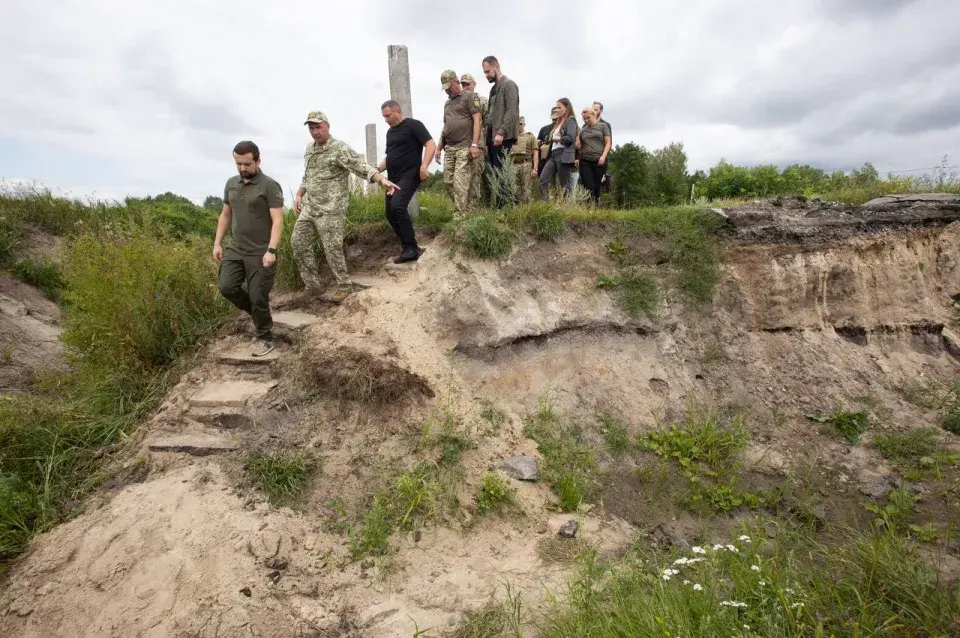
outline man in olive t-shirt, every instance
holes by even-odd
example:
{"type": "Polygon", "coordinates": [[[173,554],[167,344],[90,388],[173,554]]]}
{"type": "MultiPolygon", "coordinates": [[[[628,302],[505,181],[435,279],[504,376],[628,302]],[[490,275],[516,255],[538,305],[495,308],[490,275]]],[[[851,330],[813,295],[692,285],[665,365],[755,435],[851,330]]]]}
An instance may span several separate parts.
{"type": "Polygon", "coordinates": [[[269,306],[269,295],[274,283],[276,272],[276,251],[282,233],[283,219],[283,194],[279,184],[260,170],[260,155],[258,147],[251,141],[242,141],[235,146],[233,154],[239,175],[227,179],[224,191],[224,204],[219,217],[212,256],[220,266],[218,287],[222,295],[241,310],[250,314],[255,327],[256,341],[251,354],[255,356],[264,356],[274,349],[272,334],[272,318],[269,306]],[[232,231],[232,242],[225,252],[222,243],[228,226],[232,231]]]}

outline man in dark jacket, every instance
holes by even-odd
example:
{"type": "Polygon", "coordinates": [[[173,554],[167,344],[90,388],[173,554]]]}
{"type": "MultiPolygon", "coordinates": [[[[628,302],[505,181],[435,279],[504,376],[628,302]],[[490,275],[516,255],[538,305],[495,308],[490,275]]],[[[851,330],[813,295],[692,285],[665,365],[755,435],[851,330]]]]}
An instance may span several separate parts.
{"type": "MultiPolygon", "coordinates": [[[[498,173],[502,173],[502,166],[508,163],[504,160],[518,138],[519,124],[519,92],[516,83],[503,75],[497,57],[488,56],[482,60],[482,67],[486,78],[493,86],[490,90],[488,120],[485,125],[484,135],[488,150],[488,161],[490,168],[498,173]]],[[[491,205],[499,208],[503,206],[509,198],[509,193],[503,179],[495,177],[500,186],[499,193],[491,192],[491,205]]]]}

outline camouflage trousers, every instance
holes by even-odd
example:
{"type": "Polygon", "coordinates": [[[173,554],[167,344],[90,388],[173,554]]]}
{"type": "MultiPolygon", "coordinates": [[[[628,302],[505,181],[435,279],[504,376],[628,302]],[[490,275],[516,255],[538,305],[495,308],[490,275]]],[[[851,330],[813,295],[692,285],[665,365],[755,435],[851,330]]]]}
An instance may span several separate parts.
{"type": "Polygon", "coordinates": [[[444,150],[444,161],[443,176],[447,192],[453,202],[455,215],[463,215],[468,211],[471,202],[469,198],[471,185],[475,175],[477,164],[477,160],[472,157],[469,148],[450,148],[444,150]]]}
{"type": "Polygon", "coordinates": [[[474,161],[475,167],[473,176],[471,180],[469,192],[469,202],[476,207],[481,207],[487,205],[489,192],[485,175],[486,163],[486,157],[482,154],[474,161]]]}
{"type": "Polygon", "coordinates": [[[533,193],[533,181],[530,174],[533,170],[533,164],[531,160],[521,162],[517,161],[512,161],[511,165],[516,179],[516,195],[518,203],[528,203],[532,201],[533,193]]]}
{"type": "Polygon", "coordinates": [[[318,289],[322,287],[319,264],[314,249],[314,239],[319,236],[326,261],[337,283],[344,284],[350,282],[343,250],[344,231],[346,211],[317,211],[305,204],[293,228],[291,239],[292,250],[301,277],[307,289],[318,289]]]}

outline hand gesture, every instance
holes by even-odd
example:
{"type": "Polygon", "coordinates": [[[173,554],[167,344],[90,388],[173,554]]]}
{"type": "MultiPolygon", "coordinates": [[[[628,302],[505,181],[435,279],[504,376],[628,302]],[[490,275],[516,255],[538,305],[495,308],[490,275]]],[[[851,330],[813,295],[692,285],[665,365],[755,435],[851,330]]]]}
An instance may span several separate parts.
{"type": "Polygon", "coordinates": [[[396,191],[401,189],[397,185],[383,177],[379,182],[381,186],[385,188],[387,192],[387,195],[393,195],[396,191]]]}

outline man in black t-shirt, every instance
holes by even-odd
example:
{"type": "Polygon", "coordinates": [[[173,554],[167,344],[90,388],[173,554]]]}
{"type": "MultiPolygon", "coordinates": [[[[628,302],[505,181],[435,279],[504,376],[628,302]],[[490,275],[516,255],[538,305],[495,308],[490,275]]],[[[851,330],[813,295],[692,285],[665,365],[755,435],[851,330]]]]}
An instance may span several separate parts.
{"type": "Polygon", "coordinates": [[[385,206],[387,220],[400,240],[402,247],[401,255],[393,261],[398,264],[417,260],[422,253],[416,241],[414,227],[408,211],[408,205],[422,182],[430,177],[427,168],[434,155],[436,145],[425,126],[418,120],[404,117],[399,103],[390,99],[382,105],[381,113],[389,127],[386,137],[386,156],[378,165],[378,171],[386,170],[389,178],[398,188],[392,195],[386,195],[385,206]]]}

